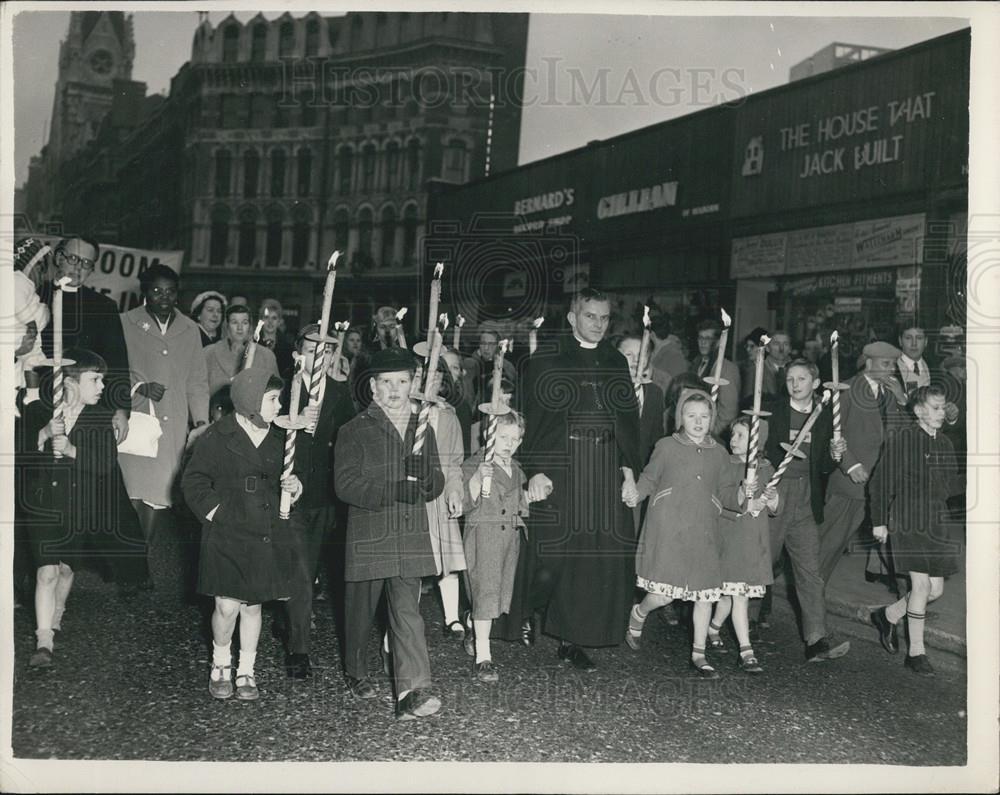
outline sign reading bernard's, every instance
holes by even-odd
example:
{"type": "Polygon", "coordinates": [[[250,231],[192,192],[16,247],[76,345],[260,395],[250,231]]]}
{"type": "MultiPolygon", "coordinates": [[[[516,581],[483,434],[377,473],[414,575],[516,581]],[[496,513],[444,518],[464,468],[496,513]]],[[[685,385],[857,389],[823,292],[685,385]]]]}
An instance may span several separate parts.
{"type": "Polygon", "coordinates": [[[523,219],[514,225],[513,232],[517,234],[528,232],[541,232],[546,229],[556,229],[568,225],[573,220],[572,211],[568,211],[575,203],[575,187],[564,187],[547,193],[515,200],[513,214],[523,219]],[[531,217],[555,212],[553,216],[531,217]]]}
{"type": "MultiPolygon", "coordinates": [[[[118,305],[120,313],[127,311],[141,304],[138,278],[141,273],[156,264],[165,265],[177,273],[181,272],[184,252],[180,250],[151,250],[131,248],[109,244],[100,243],[99,255],[94,269],[86,282],[87,286],[111,298],[118,305]]],[[[36,236],[48,243],[53,249],[63,238],[51,236],[36,236]]]]}

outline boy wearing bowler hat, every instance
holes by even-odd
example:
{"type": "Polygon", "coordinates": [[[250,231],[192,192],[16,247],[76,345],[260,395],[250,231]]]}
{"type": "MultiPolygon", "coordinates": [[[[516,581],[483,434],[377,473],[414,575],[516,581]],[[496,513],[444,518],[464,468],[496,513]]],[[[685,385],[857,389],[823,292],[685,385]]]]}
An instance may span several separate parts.
{"type": "Polygon", "coordinates": [[[375,352],[366,370],[373,397],[370,406],[341,428],[334,449],[335,487],[338,495],[349,507],[346,544],[345,643],[345,673],[348,687],[357,698],[373,698],[378,694],[367,673],[367,645],[383,591],[387,598],[392,669],[397,698],[396,716],[404,721],[433,714],[440,708],[440,700],[430,692],[431,680],[430,663],[419,605],[421,578],[437,573],[430,537],[425,504],[437,498],[444,490],[444,477],[440,468],[433,430],[427,426],[421,453],[412,453],[418,423],[409,398],[416,364],[410,351],[396,347],[375,352]]]}

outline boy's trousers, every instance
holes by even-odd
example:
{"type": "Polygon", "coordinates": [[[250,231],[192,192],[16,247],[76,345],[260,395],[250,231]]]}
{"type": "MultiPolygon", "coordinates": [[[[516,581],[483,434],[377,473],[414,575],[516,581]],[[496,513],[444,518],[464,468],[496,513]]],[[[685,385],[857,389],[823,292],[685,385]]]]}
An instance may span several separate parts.
{"type": "Polygon", "coordinates": [[[393,675],[395,680],[397,696],[410,690],[429,687],[432,681],[424,625],[419,609],[421,578],[392,577],[383,579],[346,583],[345,602],[345,673],[360,680],[368,676],[367,649],[381,595],[385,592],[388,612],[390,648],[393,656],[393,675]]]}
{"type": "MultiPolygon", "coordinates": [[[[777,516],[771,518],[769,524],[772,561],[775,565],[780,559],[783,546],[787,549],[792,565],[796,595],[801,606],[804,641],[809,645],[826,636],[825,619],[824,583],[819,573],[819,544],[818,529],[812,513],[809,476],[791,477],[785,475],[778,485],[780,508],[777,516]]],[[[755,599],[750,602],[750,620],[758,620],[761,600],[755,599]]]]}

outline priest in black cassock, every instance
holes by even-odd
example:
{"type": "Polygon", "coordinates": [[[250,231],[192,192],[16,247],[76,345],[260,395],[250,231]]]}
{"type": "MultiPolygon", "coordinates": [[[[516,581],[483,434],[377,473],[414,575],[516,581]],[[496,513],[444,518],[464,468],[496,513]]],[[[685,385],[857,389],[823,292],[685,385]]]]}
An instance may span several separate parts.
{"type": "Polygon", "coordinates": [[[638,408],[627,361],[604,337],[610,320],[610,302],[604,294],[589,288],[575,294],[567,318],[573,331],[548,350],[540,350],[530,359],[520,395],[527,426],[520,460],[529,482],[529,497],[545,500],[532,505],[528,536],[536,557],[532,600],[544,616],[543,632],[560,639],[559,657],[581,670],[592,671],[596,666],[582,648],[619,645],[633,601],[635,582],[635,533],[631,512],[622,502],[623,491],[632,488],[640,472],[638,408]]]}

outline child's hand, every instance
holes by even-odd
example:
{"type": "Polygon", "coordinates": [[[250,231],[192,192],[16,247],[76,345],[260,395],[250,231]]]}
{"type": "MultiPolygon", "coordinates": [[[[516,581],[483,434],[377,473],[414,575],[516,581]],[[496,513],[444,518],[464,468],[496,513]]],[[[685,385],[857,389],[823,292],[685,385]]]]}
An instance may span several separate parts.
{"type": "Polygon", "coordinates": [[[52,450],[68,457],[75,457],[76,450],[75,446],[70,443],[67,436],[64,434],[59,434],[52,437],[52,450]]]}
{"type": "Polygon", "coordinates": [[[300,418],[306,422],[305,432],[310,434],[314,434],[318,422],[320,409],[318,405],[311,405],[303,409],[300,413],[300,418]]]}
{"type": "Polygon", "coordinates": [[[545,500],[552,493],[553,485],[550,479],[543,473],[538,473],[531,478],[528,484],[528,488],[529,502],[539,502],[545,500]]]}
{"type": "Polygon", "coordinates": [[[847,445],[846,441],[843,437],[838,440],[831,440],[830,445],[830,451],[831,457],[839,461],[843,456],[847,449],[847,445]]]}
{"type": "Polygon", "coordinates": [[[628,507],[633,508],[639,503],[639,494],[636,484],[628,479],[627,478],[622,487],[622,494],[621,499],[628,507]]]}
{"type": "Polygon", "coordinates": [[[53,418],[46,427],[48,433],[48,437],[51,438],[58,436],[65,435],[65,423],[63,419],[59,419],[53,418]]]}
{"type": "Polygon", "coordinates": [[[479,466],[477,473],[481,481],[485,481],[487,479],[492,479],[494,472],[494,466],[491,462],[483,461],[479,466]]]}
{"type": "Polygon", "coordinates": [[[886,543],[888,536],[888,527],[884,525],[881,526],[873,527],[873,535],[880,544],[886,543]]]}
{"type": "Polygon", "coordinates": [[[765,489],[761,496],[764,503],[772,513],[778,510],[779,499],[776,487],[771,487],[766,489],[765,489]]]}
{"type": "Polygon", "coordinates": [[[281,490],[291,494],[293,503],[298,500],[302,493],[303,489],[303,485],[297,476],[293,474],[289,476],[281,478],[281,490]]]}
{"type": "Polygon", "coordinates": [[[462,500],[461,495],[457,492],[453,491],[447,495],[447,503],[449,515],[450,518],[457,518],[461,516],[462,512],[462,500]]]}

